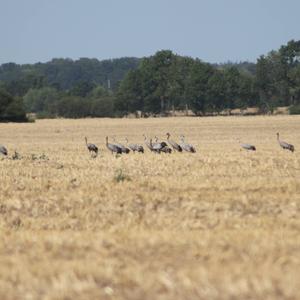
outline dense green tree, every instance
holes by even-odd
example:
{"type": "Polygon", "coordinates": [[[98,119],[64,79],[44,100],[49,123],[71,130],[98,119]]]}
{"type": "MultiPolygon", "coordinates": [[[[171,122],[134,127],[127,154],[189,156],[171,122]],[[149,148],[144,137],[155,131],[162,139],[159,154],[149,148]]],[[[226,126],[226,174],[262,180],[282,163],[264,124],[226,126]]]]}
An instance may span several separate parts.
{"type": "Polygon", "coordinates": [[[210,79],[216,71],[215,71],[211,65],[201,62],[197,60],[191,68],[190,73],[189,79],[186,88],[185,97],[187,98],[189,105],[193,111],[197,114],[201,112],[201,113],[205,113],[206,110],[209,105],[209,101],[208,97],[209,95],[208,90],[209,86],[208,83],[210,79]]]}
{"type": "Polygon", "coordinates": [[[8,121],[19,122],[23,122],[27,121],[26,114],[24,108],[22,99],[18,97],[15,98],[6,91],[4,89],[0,89],[0,121],[4,122],[8,121]]]}
{"type": "Polygon", "coordinates": [[[107,96],[109,95],[109,91],[106,89],[101,85],[98,85],[94,87],[91,91],[89,95],[89,97],[93,98],[97,98],[107,96]]]}
{"type": "Polygon", "coordinates": [[[108,87],[108,83],[113,91],[114,91],[119,81],[121,81],[129,70],[136,69],[140,60],[137,58],[124,57],[124,58],[100,61],[96,59],[82,58],[78,60],[66,59],[54,59],[46,63],[38,63],[31,65],[20,65],[13,63],[4,64],[0,66],[0,81],[3,81],[8,84],[13,88],[15,83],[22,82],[22,85],[15,90],[17,91],[9,90],[12,94],[24,95],[29,88],[37,88],[37,82],[27,88],[28,79],[27,76],[33,76],[42,78],[48,85],[64,91],[72,89],[77,84],[81,82],[91,82],[108,87]]]}
{"type": "Polygon", "coordinates": [[[90,112],[91,110],[90,105],[90,101],[81,97],[75,96],[64,96],[56,102],[56,112],[58,116],[61,116],[67,118],[82,118],[90,116],[90,112]]]}
{"type": "Polygon", "coordinates": [[[25,111],[22,98],[18,97],[16,97],[7,107],[3,115],[3,119],[8,121],[17,122],[27,122],[26,112],[25,111]]]}
{"type": "Polygon", "coordinates": [[[300,100],[299,95],[299,75],[298,70],[300,63],[300,41],[296,42],[292,40],[288,44],[283,46],[277,51],[272,51],[266,56],[262,56],[258,59],[257,64],[256,80],[260,96],[261,104],[271,108],[277,106],[287,106],[296,103],[300,100]]]}
{"type": "Polygon", "coordinates": [[[92,91],[96,86],[95,84],[87,81],[81,81],[74,85],[74,86],[69,92],[70,96],[71,95],[82,97],[85,97],[91,93],[92,91]]]}
{"type": "Polygon", "coordinates": [[[51,110],[51,106],[59,99],[59,94],[57,90],[53,88],[49,87],[44,87],[40,89],[30,89],[26,94],[24,97],[24,103],[26,111],[31,112],[46,112],[51,110]]]}
{"type": "Polygon", "coordinates": [[[115,109],[120,112],[134,112],[138,110],[144,110],[144,92],[142,88],[142,73],[140,69],[135,71],[130,71],[125,78],[120,84],[115,102],[115,109]]]}
{"type": "Polygon", "coordinates": [[[39,89],[47,85],[46,80],[44,77],[34,73],[28,73],[30,74],[26,74],[19,79],[17,80],[13,80],[9,82],[6,83],[6,88],[9,93],[14,96],[24,96],[29,89],[31,88],[35,89],[39,89]]]}
{"type": "Polygon", "coordinates": [[[4,88],[0,89],[0,115],[2,115],[3,116],[8,106],[12,103],[14,99],[4,88]]]}
{"type": "Polygon", "coordinates": [[[90,109],[90,113],[88,114],[92,117],[113,117],[114,115],[114,99],[110,96],[103,96],[103,97],[90,100],[90,106],[89,104],[90,109]]]}
{"type": "Polygon", "coordinates": [[[207,86],[208,88],[207,95],[207,99],[206,110],[210,111],[211,112],[218,112],[222,111],[225,107],[226,95],[226,87],[224,77],[224,73],[219,71],[220,72],[217,71],[209,78],[207,86]]]}
{"type": "MultiPolygon", "coordinates": [[[[32,65],[19,65],[12,63],[0,65],[0,89],[5,90],[15,101],[18,96],[24,96],[25,108],[27,112],[36,112],[45,116],[84,117],[123,115],[140,111],[144,114],[167,114],[174,109],[191,109],[197,114],[204,114],[208,112],[219,112],[225,109],[244,108],[251,106],[259,106],[263,112],[272,111],[275,106],[288,106],[292,105],[297,108],[291,110],[295,113],[300,102],[300,41],[293,40],[273,51],[259,58],[256,64],[247,62],[232,63],[228,62],[224,64],[212,65],[193,58],[176,55],[170,50],[160,50],[152,56],[141,59],[127,58],[99,61],[95,59],[81,58],[77,60],[65,59],[54,59],[47,63],[39,63],[32,65]]],[[[8,104],[3,99],[2,105],[6,111],[8,104]]],[[[21,99],[14,103],[21,108],[21,99]]],[[[14,105],[10,110],[17,109],[14,105]]]]}

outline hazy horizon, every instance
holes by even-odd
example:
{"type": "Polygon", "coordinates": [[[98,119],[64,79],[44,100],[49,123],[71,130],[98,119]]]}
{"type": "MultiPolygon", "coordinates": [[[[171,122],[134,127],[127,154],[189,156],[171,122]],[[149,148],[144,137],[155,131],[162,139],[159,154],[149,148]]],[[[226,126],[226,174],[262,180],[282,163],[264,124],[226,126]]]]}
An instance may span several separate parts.
{"type": "Polygon", "coordinates": [[[15,0],[8,1],[0,0],[2,8],[0,15],[0,30],[2,41],[0,64],[11,62],[22,64],[50,61],[54,58],[69,58],[75,60],[82,58],[94,58],[101,60],[125,57],[135,57],[139,58],[152,55],[157,51],[167,48],[177,54],[197,58],[210,63],[238,62],[242,61],[255,62],[258,57],[278,48],[292,39],[300,39],[300,33],[297,22],[300,8],[300,2],[293,0],[283,2],[279,0],[266,0],[262,3],[258,0],[243,4],[240,0],[185,1],[155,0],[151,2],[132,0],[125,3],[116,0],[112,1],[90,0],[85,2],[66,0],[62,1],[30,0],[22,2],[15,0]]]}

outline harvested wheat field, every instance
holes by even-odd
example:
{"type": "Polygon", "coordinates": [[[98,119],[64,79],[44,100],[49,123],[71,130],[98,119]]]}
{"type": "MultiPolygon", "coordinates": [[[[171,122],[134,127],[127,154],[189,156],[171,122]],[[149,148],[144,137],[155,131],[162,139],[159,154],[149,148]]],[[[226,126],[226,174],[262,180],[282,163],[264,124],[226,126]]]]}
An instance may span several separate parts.
{"type": "Polygon", "coordinates": [[[0,158],[0,227],[1,231],[0,250],[0,299],[206,299],[300,299],[300,117],[295,116],[129,119],[41,120],[31,124],[0,124],[0,142],[8,148],[9,156],[0,158]],[[145,148],[145,154],[135,153],[115,157],[105,148],[105,135],[114,136],[122,144],[127,136],[130,142],[144,142],[142,134],[166,140],[165,132],[170,132],[176,141],[181,133],[197,148],[197,153],[154,154],[145,148]],[[280,132],[282,139],[295,145],[295,153],[279,148],[275,132],[280,132]],[[100,154],[93,159],[85,146],[84,136],[99,147],[100,154]],[[256,145],[257,151],[249,152],[240,149],[237,138],[243,142],[256,145]],[[15,149],[20,156],[14,155],[15,149]]]}

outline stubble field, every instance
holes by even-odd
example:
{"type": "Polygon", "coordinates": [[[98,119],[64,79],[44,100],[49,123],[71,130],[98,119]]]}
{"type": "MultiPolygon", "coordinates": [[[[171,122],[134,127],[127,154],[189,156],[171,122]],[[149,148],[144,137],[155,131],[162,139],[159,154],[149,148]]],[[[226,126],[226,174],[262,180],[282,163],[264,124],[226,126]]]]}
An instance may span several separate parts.
{"type": "Polygon", "coordinates": [[[0,299],[189,299],[300,299],[300,151],[300,117],[294,116],[242,117],[134,119],[41,120],[31,124],[0,124],[0,143],[5,144],[10,153],[8,158],[0,157],[0,299]],[[165,139],[165,132],[170,132],[175,140],[182,133],[196,148],[198,153],[153,154],[146,149],[145,154],[130,154],[115,158],[105,147],[105,135],[114,136],[123,144],[125,136],[132,142],[143,142],[143,133],[165,139]],[[282,150],[275,139],[277,130],[281,133],[282,139],[295,145],[295,153],[282,150]],[[84,136],[101,149],[98,158],[91,158],[85,146],[84,136]],[[256,152],[241,151],[237,139],[247,143],[253,143],[257,148],[256,152]],[[20,155],[19,159],[12,159],[15,149],[20,155]]]}

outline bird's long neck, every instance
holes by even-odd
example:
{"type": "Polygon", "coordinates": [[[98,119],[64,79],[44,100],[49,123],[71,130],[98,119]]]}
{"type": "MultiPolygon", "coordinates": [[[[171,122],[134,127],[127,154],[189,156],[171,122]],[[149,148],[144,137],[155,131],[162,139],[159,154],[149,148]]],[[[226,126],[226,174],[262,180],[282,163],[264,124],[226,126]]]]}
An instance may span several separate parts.
{"type": "Polygon", "coordinates": [[[279,133],[277,133],[277,140],[279,141],[280,140],[279,137],[279,133]]]}
{"type": "Polygon", "coordinates": [[[167,135],[167,140],[169,140],[170,136],[169,132],[167,135]]]}
{"type": "Polygon", "coordinates": [[[106,145],[108,145],[108,137],[106,137],[106,145]]]}
{"type": "Polygon", "coordinates": [[[85,136],[85,142],[87,146],[87,138],[85,136]]]}

